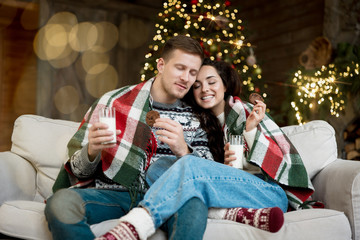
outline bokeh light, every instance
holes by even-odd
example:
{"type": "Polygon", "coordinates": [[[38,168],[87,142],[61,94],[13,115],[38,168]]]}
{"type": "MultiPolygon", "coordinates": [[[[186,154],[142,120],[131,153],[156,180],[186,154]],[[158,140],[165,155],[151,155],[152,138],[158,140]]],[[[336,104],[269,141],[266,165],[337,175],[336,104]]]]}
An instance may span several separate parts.
{"type": "Polygon", "coordinates": [[[70,85],[59,88],[57,92],[55,93],[54,100],[55,105],[59,112],[63,113],[64,114],[69,114],[75,111],[79,104],[79,96],[77,90],[72,86],[71,87],[70,85]]]}
{"type": "Polygon", "coordinates": [[[139,47],[143,45],[146,41],[148,39],[149,29],[142,20],[133,18],[129,18],[129,19],[123,21],[119,26],[119,45],[124,48],[129,49],[134,49],[139,47]]]}
{"type": "Polygon", "coordinates": [[[95,26],[97,30],[97,38],[95,43],[92,49],[91,50],[95,52],[99,52],[102,53],[107,52],[113,48],[117,43],[119,38],[119,32],[117,27],[113,24],[109,22],[103,21],[104,22],[99,22],[95,24],[95,26]]]}
{"type": "Polygon", "coordinates": [[[83,53],[82,58],[82,65],[84,70],[89,74],[90,74],[94,75],[99,74],[105,70],[108,67],[110,59],[109,55],[105,53],[99,53],[91,51],[87,51],[83,53]]]}
{"type": "Polygon", "coordinates": [[[77,19],[75,15],[71,13],[67,12],[59,12],[61,13],[54,14],[49,20],[46,25],[39,29],[35,37],[34,42],[34,50],[39,58],[45,61],[49,61],[52,66],[56,68],[61,68],[66,67],[72,64],[75,60],[78,54],[77,52],[74,52],[69,43],[69,36],[71,29],[72,31],[73,26],[77,24],[77,19]]]}
{"type": "Polygon", "coordinates": [[[81,52],[92,48],[95,44],[97,40],[98,35],[98,31],[96,26],[93,24],[89,22],[82,22],[72,27],[70,32],[69,35],[69,43],[73,50],[81,52]]]}
{"type": "Polygon", "coordinates": [[[29,2],[25,7],[20,19],[21,24],[25,30],[34,30],[38,28],[39,7],[39,4],[33,2],[29,2]]]}
{"type": "Polygon", "coordinates": [[[148,30],[142,21],[133,19],[124,22],[120,32],[118,27],[112,23],[107,21],[93,22],[85,21],[79,22],[76,16],[72,13],[64,11],[55,14],[38,30],[33,43],[34,50],[38,58],[49,63],[53,68],[58,69],[69,67],[73,67],[74,73],[74,78],[67,78],[68,85],[58,89],[55,94],[53,100],[58,111],[76,118],[83,115],[89,106],[80,104],[80,97],[83,93],[73,87],[77,80],[83,81],[80,86],[85,85],[84,87],[89,94],[95,98],[99,98],[105,93],[118,87],[118,74],[116,69],[110,63],[110,51],[120,43],[119,36],[122,34],[130,37],[123,38],[122,46],[128,48],[135,48],[143,44],[146,39],[143,34],[148,34],[148,30]]]}
{"type": "Polygon", "coordinates": [[[85,79],[85,85],[87,90],[93,97],[98,98],[102,96],[105,93],[109,91],[114,90],[117,86],[118,80],[118,76],[117,72],[113,66],[109,65],[108,66],[104,71],[103,71],[99,74],[95,75],[91,74],[87,74],[86,78],[85,79]]]}
{"type": "Polygon", "coordinates": [[[79,53],[75,51],[71,51],[73,50],[67,45],[65,49],[62,54],[55,59],[49,60],[49,62],[54,68],[58,68],[58,69],[67,67],[73,64],[78,57],[79,53]]]}

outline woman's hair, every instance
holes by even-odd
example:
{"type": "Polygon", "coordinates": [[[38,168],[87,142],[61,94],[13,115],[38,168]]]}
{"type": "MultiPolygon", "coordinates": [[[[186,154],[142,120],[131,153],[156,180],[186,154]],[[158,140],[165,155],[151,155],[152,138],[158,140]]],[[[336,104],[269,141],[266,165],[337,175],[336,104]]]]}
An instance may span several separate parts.
{"type": "Polygon", "coordinates": [[[241,91],[241,83],[240,78],[237,72],[229,63],[222,61],[215,61],[209,59],[209,58],[205,58],[203,62],[202,66],[210,66],[214,67],[221,78],[226,90],[224,97],[224,99],[226,99],[230,96],[239,96],[241,91]]]}
{"type": "MultiPolygon", "coordinates": [[[[210,109],[204,109],[199,106],[196,102],[193,93],[192,87],[186,95],[183,100],[191,106],[192,106],[194,112],[199,119],[201,126],[207,134],[208,138],[208,146],[216,162],[224,163],[224,135],[222,127],[217,117],[213,113],[210,109]]],[[[223,61],[213,61],[207,58],[203,62],[202,66],[210,66],[214,67],[221,78],[226,89],[224,96],[224,101],[230,96],[239,96],[241,91],[241,85],[240,78],[235,69],[229,64],[223,61]]]]}
{"type": "Polygon", "coordinates": [[[203,60],[204,56],[203,49],[198,41],[190,37],[188,37],[184,35],[180,35],[173,37],[166,42],[162,50],[161,57],[165,59],[169,59],[174,50],[181,50],[188,53],[192,54],[197,55],[203,60]]]}

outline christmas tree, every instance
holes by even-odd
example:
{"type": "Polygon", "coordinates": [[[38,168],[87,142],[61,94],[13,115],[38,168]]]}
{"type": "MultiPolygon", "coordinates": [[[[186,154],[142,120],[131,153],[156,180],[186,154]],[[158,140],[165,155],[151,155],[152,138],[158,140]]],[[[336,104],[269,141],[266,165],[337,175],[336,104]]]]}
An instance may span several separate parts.
{"type": "Polygon", "coordinates": [[[198,40],[203,48],[205,55],[213,60],[223,60],[231,64],[238,72],[242,80],[242,96],[247,100],[249,94],[254,91],[262,93],[264,98],[266,98],[261,80],[261,68],[256,64],[256,60],[251,43],[248,42],[245,34],[246,32],[243,21],[239,18],[239,11],[227,0],[193,0],[189,1],[169,0],[163,4],[163,11],[159,13],[155,22],[156,34],[153,38],[153,42],[149,46],[150,51],[146,56],[146,61],[143,69],[141,73],[141,80],[143,81],[153,76],[157,73],[156,66],[156,62],[160,55],[161,50],[165,42],[170,38],[177,35],[186,35],[198,40]]]}

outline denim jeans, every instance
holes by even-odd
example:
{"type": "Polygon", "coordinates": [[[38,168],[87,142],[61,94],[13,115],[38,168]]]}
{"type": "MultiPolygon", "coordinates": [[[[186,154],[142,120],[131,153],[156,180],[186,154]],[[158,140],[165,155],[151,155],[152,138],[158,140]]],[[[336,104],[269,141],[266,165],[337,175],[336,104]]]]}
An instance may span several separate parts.
{"type": "MultiPolygon", "coordinates": [[[[54,240],[61,239],[81,240],[94,239],[95,237],[90,228],[90,225],[111,219],[117,219],[126,214],[129,210],[131,202],[130,196],[128,192],[113,191],[109,190],[89,189],[62,189],[55,193],[52,197],[48,199],[45,210],[46,218],[54,240]]],[[[175,240],[191,239],[198,240],[202,239],[206,226],[206,222],[208,209],[200,199],[193,198],[188,201],[165,222],[161,228],[168,232],[168,238],[175,240]]]]}
{"type": "Polygon", "coordinates": [[[207,160],[191,155],[187,155],[176,161],[174,158],[169,158],[167,163],[165,158],[160,159],[149,168],[146,180],[152,185],[145,195],[143,200],[139,204],[148,210],[154,220],[155,228],[159,226],[183,205],[187,201],[192,198],[199,198],[208,207],[227,208],[240,207],[251,208],[280,207],[284,213],[287,210],[288,202],[286,195],[283,189],[273,181],[266,181],[256,176],[241,170],[212,161],[207,160]],[[155,177],[152,173],[156,173],[155,177]],[[163,171],[163,174],[158,174],[163,171]]]}

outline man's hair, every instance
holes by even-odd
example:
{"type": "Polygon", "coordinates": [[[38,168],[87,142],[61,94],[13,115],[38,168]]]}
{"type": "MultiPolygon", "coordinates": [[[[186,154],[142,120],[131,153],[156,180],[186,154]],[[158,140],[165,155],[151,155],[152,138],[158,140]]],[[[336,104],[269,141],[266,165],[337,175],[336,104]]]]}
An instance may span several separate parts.
{"type": "Polygon", "coordinates": [[[175,50],[181,50],[187,53],[188,53],[200,56],[201,60],[203,60],[204,56],[203,50],[201,46],[198,41],[190,37],[183,35],[180,35],[173,37],[166,42],[162,50],[161,58],[166,59],[164,60],[168,59],[175,50]]]}

